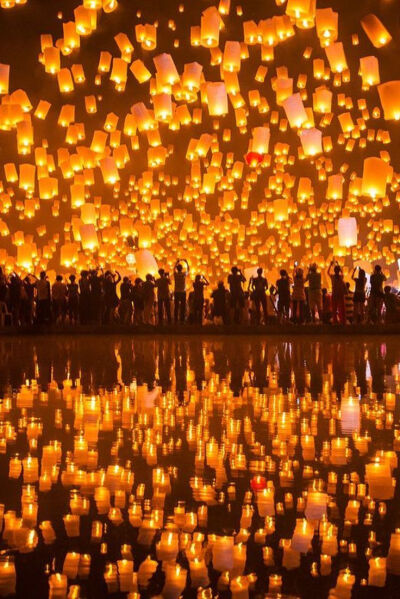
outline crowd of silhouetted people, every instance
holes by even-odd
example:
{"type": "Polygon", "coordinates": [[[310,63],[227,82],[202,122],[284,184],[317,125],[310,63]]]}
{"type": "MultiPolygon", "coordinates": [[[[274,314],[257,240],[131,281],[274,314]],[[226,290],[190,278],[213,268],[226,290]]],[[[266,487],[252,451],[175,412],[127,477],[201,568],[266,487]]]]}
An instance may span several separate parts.
{"type": "Polygon", "coordinates": [[[220,280],[214,289],[206,291],[210,283],[202,274],[195,274],[189,286],[191,275],[188,262],[184,259],[177,261],[172,274],[160,268],[156,277],[148,273],[144,279],[121,276],[117,271],[83,270],[78,277],[72,273],[67,278],[58,274],[52,285],[44,271],[37,277],[31,273],[23,278],[14,272],[7,276],[0,267],[0,326],[28,327],[36,325],[124,325],[203,324],[226,325],[265,325],[277,323],[318,323],[329,324],[400,323],[400,295],[397,290],[385,284],[386,278],[378,264],[370,275],[359,267],[353,268],[349,281],[345,279],[341,266],[336,262],[332,262],[327,272],[330,288],[322,287],[322,274],[314,263],[305,270],[296,265],[291,274],[282,269],[278,280],[270,281],[261,268],[247,280],[240,268],[233,266],[226,282],[220,280]]]}

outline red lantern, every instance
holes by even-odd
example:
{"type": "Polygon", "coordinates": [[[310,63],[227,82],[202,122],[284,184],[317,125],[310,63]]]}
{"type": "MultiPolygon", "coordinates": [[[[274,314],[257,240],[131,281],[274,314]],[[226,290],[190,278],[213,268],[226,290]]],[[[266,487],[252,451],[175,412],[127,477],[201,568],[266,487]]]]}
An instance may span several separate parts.
{"type": "Polygon", "coordinates": [[[258,475],[253,477],[250,484],[253,491],[255,492],[260,491],[266,488],[267,484],[265,477],[258,475]]]}
{"type": "Polygon", "coordinates": [[[246,163],[251,167],[254,168],[263,161],[263,155],[255,152],[254,152],[249,151],[245,156],[246,163]]]}

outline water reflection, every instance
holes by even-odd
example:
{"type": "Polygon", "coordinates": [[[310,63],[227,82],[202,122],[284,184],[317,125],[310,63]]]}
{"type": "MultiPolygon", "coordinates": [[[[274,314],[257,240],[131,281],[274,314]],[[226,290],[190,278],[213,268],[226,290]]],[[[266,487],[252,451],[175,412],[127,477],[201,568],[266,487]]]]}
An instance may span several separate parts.
{"type": "Polygon", "coordinates": [[[281,341],[274,337],[267,340],[259,337],[213,337],[201,340],[191,337],[168,338],[161,336],[154,339],[105,336],[82,336],[66,337],[8,338],[0,340],[0,389],[5,390],[9,385],[15,389],[27,380],[36,378],[41,385],[47,385],[51,380],[61,384],[65,379],[80,380],[84,392],[96,391],[100,388],[110,389],[117,384],[130,385],[135,379],[138,384],[161,385],[163,392],[172,389],[183,395],[194,383],[199,390],[213,374],[226,381],[236,396],[248,383],[261,390],[268,388],[272,376],[284,392],[295,389],[300,395],[309,391],[314,398],[322,391],[324,381],[329,381],[331,388],[339,394],[350,380],[363,396],[369,390],[379,395],[383,393],[386,385],[392,384],[400,359],[400,346],[395,337],[388,337],[383,343],[376,337],[367,338],[357,337],[353,340],[342,337],[319,340],[309,337],[281,341]]]}
{"type": "Polygon", "coordinates": [[[119,338],[97,337],[6,338],[0,341],[0,501],[4,506],[0,564],[0,596],[14,590],[15,576],[17,597],[48,597],[69,597],[144,596],[208,598],[217,595],[241,599],[279,590],[302,598],[312,591],[318,597],[337,597],[395,597],[400,597],[400,525],[397,453],[400,449],[399,409],[400,381],[400,345],[396,339],[363,338],[293,339],[234,337],[119,338]]]}

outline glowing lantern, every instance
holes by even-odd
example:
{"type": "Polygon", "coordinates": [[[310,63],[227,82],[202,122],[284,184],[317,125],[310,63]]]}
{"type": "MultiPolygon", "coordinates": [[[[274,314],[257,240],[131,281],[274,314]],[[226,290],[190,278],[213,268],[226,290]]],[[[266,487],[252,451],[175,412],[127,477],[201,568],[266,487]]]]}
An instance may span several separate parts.
{"type": "Polygon", "coordinates": [[[201,20],[201,29],[200,33],[201,45],[210,48],[214,48],[218,47],[219,43],[219,35],[221,20],[218,10],[214,7],[210,7],[204,11],[201,20]]]}
{"type": "Polygon", "coordinates": [[[118,4],[117,0],[102,0],[103,4],[103,11],[106,13],[110,13],[116,10],[118,6],[118,4]]]}
{"type": "Polygon", "coordinates": [[[318,154],[322,153],[322,132],[314,127],[309,129],[305,129],[299,132],[299,134],[305,156],[314,156],[318,154]]]}
{"type": "Polygon", "coordinates": [[[82,248],[85,250],[93,250],[97,248],[99,243],[95,226],[92,224],[82,224],[79,229],[82,248]]]}
{"type": "Polygon", "coordinates": [[[278,106],[282,106],[284,101],[288,98],[293,95],[293,79],[286,77],[280,77],[275,81],[276,102],[278,106]]]}
{"type": "Polygon", "coordinates": [[[125,83],[127,80],[127,65],[126,61],[121,58],[115,57],[112,63],[112,69],[110,77],[110,80],[118,84],[125,83]]]}
{"type": "Polygon", "coordinates": [[[270,129],[264,126],[262,127],[256,127],[252,130],[251,151],[258,154],[263,155],[268,153],[270,136],[270,129]]]}
{"type": "Polygon", "coordinates": [[[386,162],[376,157],[369,157],[364,160],[363,168],[362,185],[361,194],[369,196],[373,198],[383,198],[386,194],[386,187],[392,176],[393,170],[386,162]]]}
{"type": "Polygon", "coordinates": [[[283,101],[282,104],[285,110],[290,126],[294,128],[298,128],[302,126],[307,120],[307,116],[300,93],[297,93],[290,96],[283,101]]]}
{"type": "Polygon", "coordinates": [[[388,31],[376,15],[372,14],[368,14],[361,19],[361,25],[364,31],[371,42],[375,48],[380,48],[384,46],[390,42],[392,38],[388,31]]]}
{"type": "Polygon", "coordinates": [[[240,43],[235,41],[227,41],[225,44],[222,66],[225,71],[240,72],[241,60],[241,50],[240,43]]]}
{"type": "Polygon", "coordinates": [[[224,82],[208,82],[206,88],[207,100],[209,111],[210,116],[219,116],[224,115],[228,113],[228,101],[226,89],[224,82]]]}
{"type": "Polygon", "coordinates": [[[163,53],[163,54],[156,56],[153,60],[157,70],[157,74],[159,75],[161,84],[173,85],[178,82],[180,78],[178,73],[174,62],[170,54],[163,53]]]}
{"type": "Polygon", "coordinates": [[[131,64],[130,69],[132,73],[139,83],[143,83],[147,81],[151,78],[151,74],[150,72],[142,61],[138,59],[139,60],[136,60],[131,64]]]}
{"type": "Polygon", "coordinates": [[[246,163],[253,168],[254,168],[259,164],[261,163],[263,159],[263,155],[259,153],[251,151],[245,155],[245,157],[246,163]]]}
{"type": "Polygon", "coordinates": [[[17,247],[17,262],[18,266],[26,270],[30,270],[32,267],[32,248],[30,244],[26,243],[17,247]]]}
{"type": "Polygon", "coordinates": [[[315,112],[323,113],[325,114],[331,112],[332,100],[333,95],[331,91],[324,87],[317,87],[313,95],[313,108],[315,112]]]}
{"type": "Polygon", "coordinates": [[[7,64],[0,64],[0,94],[8,94],[8,89],[10,74],[10,66],[7,64]]]}
{"type": "Polygon", "coordinates": [[[137,274],[140,278],[144,280],[147,274],[156,275],[158,270],[158,266],[156,261],[151,251],[147,249],[142,249],[134,253],[135,254],[136,270],[137,274]]]}
{"type": "Polygon", "coordinates": [[[380,84],[379,64],[378,59],[374,56],[370,56],[366,57],[360,57],[360,74],[362,78],[363,87],[367,87],[380,84]]]}
{"type": "Polygon", "coordinates": [[[90,203],[85,203],[80,206],[81,210],[81,219],[83,224],[91,224],[95,225],[97,220],[97,213],[95,205],[90,203]]]}
{"type": "Polygon", "coordinates": [[[342,42],[335,42],[326,47],[325,50],[331,69],[333,73],[341,73],[347,69],[348,67],[344,50],[342,42]]]}
{"type": "Polygon", "coordinates": [[[395,80],[393,81],[386,82],[378,86],[378,91],[382,107],[384,112],[384,116],[385,120],[400,120],[400,80],[395,80]]]}
{"type": "Polygon", "coordinates": [[[344,217],[339,219],[338,224],[338,230],[339,246],[348,248],[357,245],[357,223],[356,218],[352,217],[344,217]]]}
{"type": "Polygon", "coordinates": [[[171,95],[169,94],[164,93],[153,96],[154,114],[156,120],[166,122],[164,121],[169,121],[172,119],[173,113],[171,95]]]}
{"type": "Polygon", "coordinates": [[[114,184],[120,180],[118,169],[115,162],[114,158],[110,157],[107,157],[99,161],[104,183],[110,184],[114,184]]]}
{"type": "Polygon", "coordinates": [[[288,201],[285,199],[277,199],[273,201],[273,205],[274,217],[275,222],[282,222],[288,220],[289,213],[288,210],[288,201]]]}
{"type": "Polygon", "coordinates": [[[338,35],[338,13],[333,11],[331,8],[326,8],[322,9],[316,9],[316,26],[317,34],[322,46],[326,46],[330,44],[336,40],[338,35]]]}
{"type": "Polygon", "coordinates": [[[62,68],[57,74],[58,83],[60,92],[64,93],[68,93],[74,91],[74,86],[72,76],[70,70],[67,68],[62,68]]]}
{"type": "Polygon", "coordinates": [[[150,226],[139,223],[135,226],[138,236],[138,245],[140,249],[145,249],[151,246],[152,238],[152,231],[150,226]]]}

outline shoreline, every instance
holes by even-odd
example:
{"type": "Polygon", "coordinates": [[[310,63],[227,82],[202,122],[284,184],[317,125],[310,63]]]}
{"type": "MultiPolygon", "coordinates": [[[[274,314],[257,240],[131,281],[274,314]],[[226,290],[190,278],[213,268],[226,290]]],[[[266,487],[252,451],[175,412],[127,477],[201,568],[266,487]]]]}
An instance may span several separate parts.
{"type": "Polygon", "coordinates": [[[36,336],[89,335],[121,335],[144,336],[201,336],[205,335],[228,336],[238,335],[255,336],[299,336],[308,335],[317,336],[338,335],[344,336],[387,335],[395,335],[400,334],[400,323],[392,324],[366,325],[322,325],[309,323],[302,325],[291,324],[277,325],[173,325],[101,325],[55,326],[57,325],[25,327],[5,327],[0,329],[0,337],[36,336]]]}

